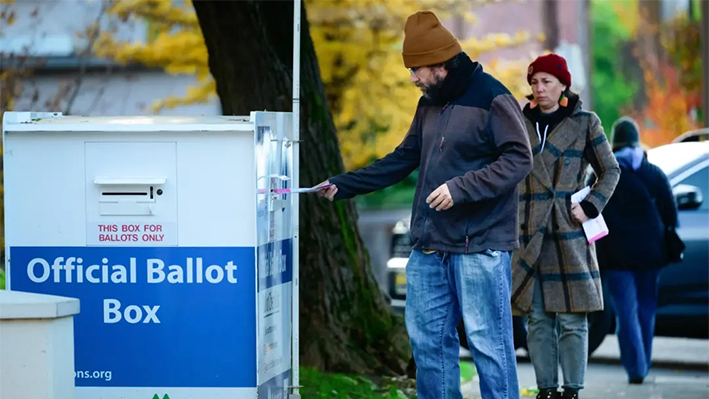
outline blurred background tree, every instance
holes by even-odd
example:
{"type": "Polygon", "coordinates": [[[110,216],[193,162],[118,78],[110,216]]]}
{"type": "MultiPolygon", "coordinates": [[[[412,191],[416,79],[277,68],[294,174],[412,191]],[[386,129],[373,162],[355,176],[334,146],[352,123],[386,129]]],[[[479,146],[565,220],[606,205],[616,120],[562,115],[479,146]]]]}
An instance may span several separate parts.
{"type": "Polygon", "coordinates": [[[661,8],[662,2],[633,0],[619,1],[592,0],[593,62],[592,86],[595,111],[599,114],[608,135],[612,124],[621,115],[629,115],[636,118],[642,130],[642,142],[650,147],[667,143],[688,130],[697,129],[704,117],[701,113],[701,20],[698,0],[691,0],[686,11],[673,14],[661,8]]]}
{"type": "Polygon", "coordinates": [[[638,18],[629,17],[636,15],[631,12],[637,5],[637,0],[631,0],[611,3],[605,0],[592,0],[591,4],[592,58],[592,78],[590,83],[592,94],[594,111],[599,115],[606,133],[609,133],[613,122],[621,115],[622,109],[632,105],[638,91],[640,82],[633,78],[632,63],[628,57],[627,44],[632,38],[636,30],[638,18]],[[629,18],[621,23],[621,15],[629,18]]]}
{"type": "Polygon", "coordinates": [[[216,96],[215,84],[209,72],[207,52],[201,30],[191,1],[139,0],[109,0],[108,14],[123,21],[145,20],[149,28],[149,35],[145,42],[130,42],[117,39],[112,32],[103,32],[95,44],[95,51],[98,56],[111,58],[123,64],[138,63],[151,67],[159,67],[172,74],[196,74],[199,82],[196,86],[188,88],[184,96],[173,96],[162,99],[151,105],[152,112],[158,112],[162,109],[206,101],[210,96],[216,96]]]}
{"type": "MultiPolygon", "coordinates": [[[[408,129],[420,92],[411,84],[408,71],[402,66],[401,47],[406,17],[420,9],[433,9],[441,19],[462,14],[467,22],[475,23],[471,3],[454,0],[391,0],[384,2],[373,0],[306,0],[313,37],[328,101],[331,105],[346,168],[351,169],[363,166],[377,158],[384,156],[396,146],[408,129]]],[[[202,101],[215,94],[214,82],[208,71],[206,48],[190,2],[173,2],[158,0],[121,0],[112,2],[107,12],[123,20],[136,19],[147,20],[153,33],[146,44],[121,42],[108,32],[102,34],[95,46],[98,55],[113,58],[123,63],[138,62],[150,66],[161,67],[170,73],[197,73],[201,83],[187,92],[184,97],[170,97],[152,105],[154,110],[202,101]]],[[[503,34],[491,34],[484,38],[464,40],[460,43],[473,60],[484,52],[506,46],[513,46],[531,39],[528,33],[520,32],[514,36],[503,34]]],[[[528,59],[515,63],[492,63],[484,66],[506,84],[521,98],[526,84],[524,78],[528,59]]]]}
{"type": "MultiPolygon", "coordinates": [[[[407,16],[421,9],[433,10],[441,20],[461,15],[466,23],[475,23],[474,9],[494,0],[472,2],[453,0],[305,0],[313,39],[326,92],[337,131],[342,156],[347,171],[361,167],[385,155],[397,146],[409,128],[420,92],[410,81],[409,72],[404,68],[401,54],[404,24],[407,16]]],[[[198,74],[199,86],[189,88],[183,97],[168,97],[152,105],[154,111],[206,100],[215,95],[215,85],[208,69],[206,47],[190,1],[178,2],[159,0],[122,0],[111,2],[107,13],[125,21],[141,19],[149,23],[153,34],[146,43],[122,42],[109,32],[103,32],[95,46],[97,54],[125,63],[139,62],[149,66],[164,68],[169,73],[198,74]]],[[[525,77],[529,58],[517,61],[499,62],[494,60],[483,66],[506,85],[521,100],[528,89],[525,77]]],[[[493,33],[481,38],[460,40],[463,48],[473,60],[491,50],[518,45],[534,39],[525,31],[512,35],[493,33]]],[[[416,176],[416,172],[394,187],[356,199],[364,206],[400,206],[412,200],[416,176]]]]}
{"type": "MultiPolygon", "coordinates": [[[[421,92],[411,83],[409,72],[405,69],[401,55],[404,25],[407,17],[421,9],[433,10],[441,20],[462,15],[466,23],[475,24],[474,8],[481,6],[485,1],[475,3],[452,0],[391,0],[384,2],[376,0],[306,0],[311,28],[328,100],[331,106],[346,168],[350,170],[364,166],[390,152],[399,144],[410,125],[421,92]]],[[[461,40],[462,49],[474,60],[487,51],[520,44],[532,39],[527,32],[519,32],[514,36],[493,33],[481,38],[461,40]]],[[[526,89],[525,73],[529,60],[504,64],[494,62],[483,66],[490,72],[508,86],[521,99],[526,89]]]]}

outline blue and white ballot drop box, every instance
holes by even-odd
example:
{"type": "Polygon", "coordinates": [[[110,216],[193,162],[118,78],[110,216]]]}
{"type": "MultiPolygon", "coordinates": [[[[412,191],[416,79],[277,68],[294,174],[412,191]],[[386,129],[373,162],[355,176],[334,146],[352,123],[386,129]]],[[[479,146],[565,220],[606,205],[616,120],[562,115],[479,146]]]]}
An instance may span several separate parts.
{"type": "Polygon", "coordinates": [[[287,398],[298,365],[291,352],[298,333],[292,329],[294,274],[293,250],[297,208],[292,212],[292,194],[284,194],[298,181],[291,113],[255,112],[245,117],[82,117],[48,113],[7,112],[3,122],[6,258],[8,273],[8,289],[80,298],[80,312],[75,318],[75,373],[76,399],[212,399],[287,398]]]}

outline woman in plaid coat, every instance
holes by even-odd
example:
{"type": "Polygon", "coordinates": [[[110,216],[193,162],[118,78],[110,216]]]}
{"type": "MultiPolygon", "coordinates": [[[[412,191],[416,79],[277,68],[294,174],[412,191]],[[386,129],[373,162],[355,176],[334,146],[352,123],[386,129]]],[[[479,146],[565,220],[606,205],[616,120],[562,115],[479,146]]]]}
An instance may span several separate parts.
{"type": "Polygon", "coordinates": [[[527,78],[532,90],[531,102],[524,108],[525,120],[533,153],[533,170],[519,186],[520,248],[514,252],[512,264],[512,306],[516,314],[528,314],[528,348],[540,392],[537,399],[578,398],[578,391],[583,388],[587,361],[587,313],[603,309],[602,291],[594,244],[589,244],[582,227],[584,221],[598,216],[613,193],[621,171],[596,114],[582,109],[579,97],[570,91],[571,79],[565,59],[555,54],[548,54],[537,58],[529,67],[527,78]],[[598,177],[590,192],[580,204],[571,204],[571,195],[583,188],[587,169],[590,164],[598,177]],[[558,392],[558,368],[560,362],[563,374],[563,394],[558,392]],[[561,332],[557,336],[557,323],[561,332]]]}

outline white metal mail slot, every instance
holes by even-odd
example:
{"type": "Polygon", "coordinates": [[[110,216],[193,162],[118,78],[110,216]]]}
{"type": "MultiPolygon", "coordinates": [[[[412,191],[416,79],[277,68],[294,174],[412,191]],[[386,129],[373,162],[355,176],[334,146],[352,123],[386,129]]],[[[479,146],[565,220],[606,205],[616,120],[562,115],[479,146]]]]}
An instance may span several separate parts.
{"type": "Polygon", "coordinates": [[[163,186],[167,183],[165,178],[140,178],[136,179],[118,178],[96,178],[93,182],[99,186],[99,215],[150,215],[154,214],[156,201],[164,192],[163,186]]]}

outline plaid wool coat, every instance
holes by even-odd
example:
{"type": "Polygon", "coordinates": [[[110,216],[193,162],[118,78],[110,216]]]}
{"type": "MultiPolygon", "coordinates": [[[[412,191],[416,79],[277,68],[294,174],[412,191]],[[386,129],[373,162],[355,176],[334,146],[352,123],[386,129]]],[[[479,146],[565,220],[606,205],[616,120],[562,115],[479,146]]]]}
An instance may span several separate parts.
{"type": "Polygon", "coordinates": [[[513,252],[512,267],[512,312],[518,315],[530,312],[534,287],[534,278],[541,277],[545,311],[563,313],[588,312],[602,310],[604,306],[599,270],[594,245],[588,243],[581,225],[571,217],[571,195],[584,187],[587,169],[590,164],[598,177],[586,199],[601,213],[613,193],[620,176],[620,169],[605,135],[599,119],[595,113],[582,110],[579,99],[570,115],[563,119],[549,134],[542,153],[534,122],[524,118],[533,151],[533,170],[519,185],[519,199],[520,247],[513,252]]]}

